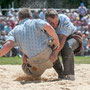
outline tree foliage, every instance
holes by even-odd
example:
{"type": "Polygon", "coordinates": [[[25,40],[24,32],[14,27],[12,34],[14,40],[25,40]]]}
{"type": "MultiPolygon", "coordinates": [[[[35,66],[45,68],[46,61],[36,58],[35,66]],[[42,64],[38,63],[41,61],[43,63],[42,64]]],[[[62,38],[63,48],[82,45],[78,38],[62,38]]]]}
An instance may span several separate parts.
{"type": "Polygon", "coordinates": [[[1,8],[9,8],[9,5],[12,5],[12,0],[1,0],[1,4],[0,2],[1,8]]]}
{"type": "MultiPolygon", "coordinates": [[[[43,4],[44,2],[47,2],[47,6],[46,7],[48,7],[48,8],[76,8],[79,7],[81,2],[83,2],[85,4],[86,7],[90,7],[90,0],[43,0],[43,4]]],[[[21,2],[23,1],[24,2],[26,3],[27,2],[27,3],[30,4],[28,3],[28,0],[0,0],[0,5],[1,5],[1,8],[9,8],[9,4],[12,6],[12,1],[14,1],[14,6],[15,6],[15,8],[19,8],[19,7],[22,7],[22,3],[21,2]]],[[[32,0],[31,1],[32,2],[32,0]]],[[[40,6],[38,5],[38,6],[40,6]]],[[[42,1],[42,0],[41,0],[42,1]]],[[[33,7],[32,7],[33,8],[33,7]]],[[[39,7],[38,8],[39,8],[39,7]]]]}
{"type": "Polygon", "coordinates": [[[59,8],[75,8],[79,7],[81,2],[83,2],[84,3],[86,7],[90,7],[89,4],[90,6],[90,0],[47,0],[48,6],[48,7],[52,8],[50,7],[59,8]],[[60,4],[61,3],[63,4],[60,4]]]}
{"type": "Polygon", "coordinates": [[[20,0],[14,0],[14,4],[15,8],[20,8],[20,0]]]}

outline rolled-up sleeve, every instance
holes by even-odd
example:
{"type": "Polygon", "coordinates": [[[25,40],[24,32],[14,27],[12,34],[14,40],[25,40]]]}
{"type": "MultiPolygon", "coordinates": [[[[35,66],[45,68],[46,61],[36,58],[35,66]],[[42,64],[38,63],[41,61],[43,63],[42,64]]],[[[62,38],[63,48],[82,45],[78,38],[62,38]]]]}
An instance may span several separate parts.
{"type": "Polygon", "coordinates": [[[73,32],[75,28],[73,24],[68,17],[66,18],[65,19],[63,25],[61,28],[61,30],[60,34],[62,34],[66,36],[70,36],[69,35],[73,33],[71,32],[73,32]]]}

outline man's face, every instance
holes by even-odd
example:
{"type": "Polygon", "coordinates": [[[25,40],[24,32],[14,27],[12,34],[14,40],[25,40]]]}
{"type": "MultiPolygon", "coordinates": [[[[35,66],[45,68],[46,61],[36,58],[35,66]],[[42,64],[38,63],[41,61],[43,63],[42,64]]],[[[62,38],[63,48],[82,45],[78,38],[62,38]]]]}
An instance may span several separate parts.
{"type": "Polygon", "coordinates": [[[53,17],[55,18],[48,17],[47,20],[47,21],[53,28],[57,28],[59,21],[58,16],[53,17]]]}

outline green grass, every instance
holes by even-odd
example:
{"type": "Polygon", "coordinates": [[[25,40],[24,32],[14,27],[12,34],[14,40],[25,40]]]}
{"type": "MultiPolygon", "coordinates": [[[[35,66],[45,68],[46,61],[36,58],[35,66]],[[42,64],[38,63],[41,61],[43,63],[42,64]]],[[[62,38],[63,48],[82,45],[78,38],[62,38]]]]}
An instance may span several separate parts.
{"type": "Polygon", "coordinates": [[[16,57],[0,57],[0,65],[8,65],[9,64],[14,65],[18,65],[22,64],[22,58],[16,57]]]}
{"type": "MultiPolygon", "coordinates": [[[[90,56],[75,56],[74,59],[75,64],[90,64],[90,56]]],[[[60,59],[62,63],[61,56],[60,58],[60,59]]]]}
{"type": "Polygon", "coordinates": [[[78,64],[90,64],[90,56],[86,57],[88,56],[79,56],[75,57],[75,63],[78,64]]]}
{"type": "MultiPolygon", "coordinates": [[[[0,65],[9,65],[7,64],[16,65],[21,65],[22,63],[22,58],[16,57],[0,57],[0,65]]],[[[88,57],[80,56],[76,56],[75,59],[75,63],[78,64],[90,64],[90,56],[88,57]]]]}

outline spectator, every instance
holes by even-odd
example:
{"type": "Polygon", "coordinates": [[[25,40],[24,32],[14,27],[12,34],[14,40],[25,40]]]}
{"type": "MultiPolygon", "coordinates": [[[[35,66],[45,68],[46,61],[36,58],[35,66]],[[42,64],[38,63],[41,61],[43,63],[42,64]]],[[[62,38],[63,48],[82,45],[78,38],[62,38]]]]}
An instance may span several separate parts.
{"type": "Polygon", "coordinates": [[[0,18],[0,34],[4,29],[4,27],[6,23],[5,24],[4,18],[0,18]]]}
{"type": "Polygon", "coordinates": [[[88,40],[89,39],[87,39],[85,34],[82,35],[83,39],[83,45],[85,51],[87,46],[88,40]]]}
{"type": "Polygon", "coordinates": [[[12,30],[12,26],[11,28],[10,23],[6,23],[8,24],[5,26],[4,25],[4,30],[6,33],[7,34],[12,30]]]}
{"type": "Polygon", "coordinates": [[[11,19],[7,22],[11,24],[9,25],[13,28],[12,29],[15,27],[15,23],[14,18],[9,18],[11,19]]]}
{"type": "Polygon", "coordinates": [[[6,42],[7,36],[5,31],[2,31],[0,38],[0,43],[3,44],[6,42]]]}
{"type": "Polygon", "coordinates": [[[40,18],[38,12],[38,10],[34,10],[33,17],[32,15],[33,19],[37,19],[40,18]]]}
{"type": "Polygon", "coordinates": [[[88,46],[89,51],[90,49],[90,38],[88,38],[88,44],[87,42],[88,46]]]}
{"type": "Polygon", "coordinates": [[[90,34],[90,21],[88,24],[88,30],[90,34]]]}
{"type": "Polygon", "coordinates": [[[73,21],[74,23],[75,17],[74,19],[72,12],[69,17],[72,23],[73,21]]]}
{"type": "Polygon", "coordinates": [[[44,20],[45,20],[45,15],[46,9],[45,8],[43,9],[42,10],[39,15],[40,18],[44,20]]]}
{"type": "Polygon", "coordinates": [[[2,12],[0,10],[0,18],[2,16],[2,12]]]}
{"type": "Polygon", "coordinates": [[[14,9],[15,8],[11,8],[7,15],[10,16],[14,16],[14,12],[15,14],[14,9]]]}
{"type": "Polygon", "coordinates": [[[81,3],[80,8],[79,6],[78,11],[80,19],[87,14],[87,9],[84,5],[84,3],[81,3]]]}
{"type": "Polygon", "coordinates": [[[13,18],[14,18],[15,25],[19,24],[18,23],[18,18],[17,13],[15,13],[13,18]]]}
{"type": "Polygon", "coordinates": [[[72,15],[74,19],[80,16],[78,14],[77,12],[73,10],[72,13],[72,15]]]}

